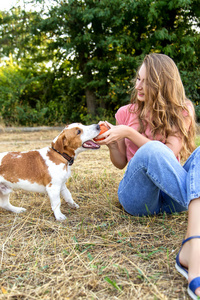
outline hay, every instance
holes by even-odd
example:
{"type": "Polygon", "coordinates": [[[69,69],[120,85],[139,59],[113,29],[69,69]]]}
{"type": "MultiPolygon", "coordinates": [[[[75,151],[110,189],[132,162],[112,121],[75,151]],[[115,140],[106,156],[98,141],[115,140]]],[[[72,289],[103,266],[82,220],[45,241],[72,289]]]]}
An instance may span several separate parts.
{"type": "MultiPolygon", "coordinates": [[[[64,222],[57,222],[54,217],[48,197],[44,195],[19,191],[12,192],[11,201],[14,205],[26,207],[27,212],[16,215],[0,208],[1,223],[0,228],[0,299],[48,299],[70,300],[85,299],[110,299],[153,299],[189,299],[186,292],[187,282],[175,271],[175,257],[178,251],[187,226],[187,213],[146,217],[133,217],[125,213],[118,203],[117,196],[117,188],[124,172],[117,169],[110,163],[108,149],[102,146],[101,150],[85,152],[79,155],[72,168],[72,176],[67,184],[75,200],[80,206],[80,210],[74,210],[70,208],[62,201],[61,211],[68,217],[64,222]]],[[[0,151],[17,150],[27,150],[46,146],[58,134],[54,130],[53,132],[1,134],[0,151]]]]}

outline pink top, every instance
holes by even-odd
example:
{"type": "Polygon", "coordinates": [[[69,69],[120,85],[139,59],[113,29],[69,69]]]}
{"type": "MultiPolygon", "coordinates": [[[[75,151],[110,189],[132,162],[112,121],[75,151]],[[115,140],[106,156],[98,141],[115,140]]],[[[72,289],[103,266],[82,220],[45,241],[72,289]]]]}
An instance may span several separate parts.
{"type": "MultiPolygon", "coordinates": [[[[139,127],[138,113],[134,113],[133,111],[135,106],[135,104],[129,104],[121,107],[120,107],[115,115],[116,121],[117,119],[118,124],[123,125],[121,124],[126,125],[131,127],[138,131],[139,127]]],[[[129,162],[131,158],[132,158],[138,149],[138,148],[133,142],[126,138],[125,137],[126,155],[129,162]]],[[[145,133],[141,134],[152,140],[155,139],[152,134],[151,132],[150,125],[147,125],[147,127],[145,133]]],[[[161,135],[157,135],[156,138],[156,140],[161,140],[161,135]]],[[[191,111],[192,109],[192,104],[188,103],[189,104],[188,107],[191,111]]],[[[164,143],[165,141],[166,140],[161,141],[164,143]]]]}

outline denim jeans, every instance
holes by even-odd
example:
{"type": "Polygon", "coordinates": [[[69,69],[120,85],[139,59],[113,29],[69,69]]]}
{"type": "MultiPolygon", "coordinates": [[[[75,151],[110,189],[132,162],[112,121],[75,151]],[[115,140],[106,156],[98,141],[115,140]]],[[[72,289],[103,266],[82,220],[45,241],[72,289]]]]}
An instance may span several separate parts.
{"type": "Polygon", "coordinates": [[[128,164],[125,174],[119,185],[118,194],[119,201],[123,207],[125,211],[132,215],[144,215],[157,214],[162,212],[171,213],[184,211],[188,209],[188,206],[191,200],[200,197],[200,147],[197,148],[191,155],[183,166],[179,163],[172,150],[162,143],[158,141],[150,141],[138,149],[138,150],[128,164]]]}

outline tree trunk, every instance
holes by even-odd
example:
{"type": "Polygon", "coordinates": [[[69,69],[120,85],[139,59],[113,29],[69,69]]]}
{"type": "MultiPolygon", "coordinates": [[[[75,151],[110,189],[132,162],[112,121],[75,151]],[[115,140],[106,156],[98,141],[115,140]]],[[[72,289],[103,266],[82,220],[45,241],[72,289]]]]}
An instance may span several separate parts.
{"type": "Polygon", "coordinates": [[[96,96],[94,92],[88,89],[87,88],[85,92],[86,96],[86,100],[88,113],[95,114],[96,110],[96,96]]]}

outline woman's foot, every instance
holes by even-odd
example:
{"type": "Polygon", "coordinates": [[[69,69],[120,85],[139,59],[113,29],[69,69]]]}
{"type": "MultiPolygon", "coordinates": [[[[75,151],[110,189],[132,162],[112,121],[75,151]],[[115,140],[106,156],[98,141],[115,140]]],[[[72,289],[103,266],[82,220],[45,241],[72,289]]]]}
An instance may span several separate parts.
{"type": "MultiPolygon", "coordinates": [[[[188,269],[188,283],[189,283],[195,278],[200,276],[200,238],[195,238],[186,242],[182,247],[179,254],[179,258],[180,264],[184,267],[188,269]]],[[[200,287],[195,290],[195,294],[198,296],[200,296],[200,287]]]]}

